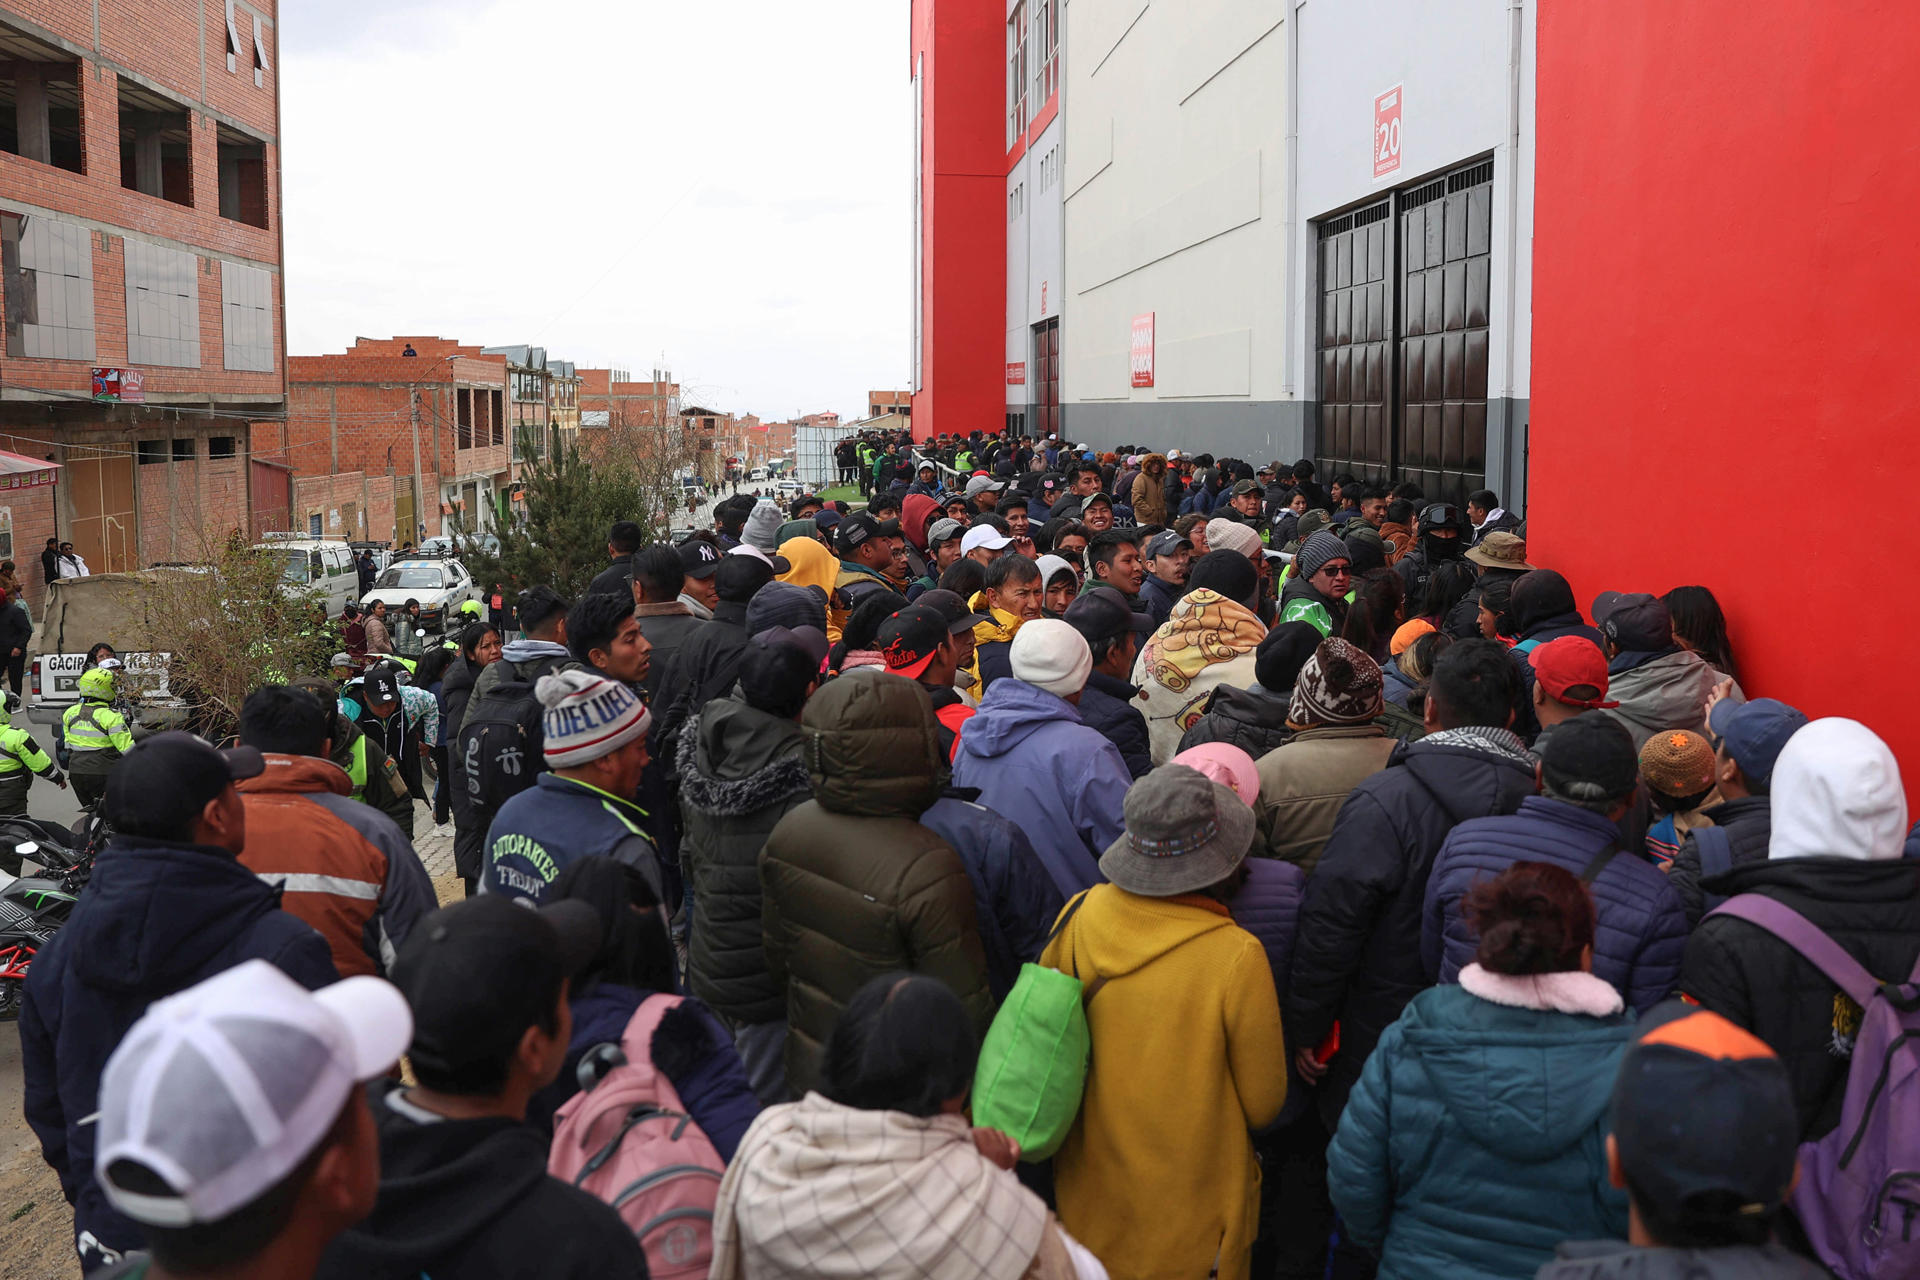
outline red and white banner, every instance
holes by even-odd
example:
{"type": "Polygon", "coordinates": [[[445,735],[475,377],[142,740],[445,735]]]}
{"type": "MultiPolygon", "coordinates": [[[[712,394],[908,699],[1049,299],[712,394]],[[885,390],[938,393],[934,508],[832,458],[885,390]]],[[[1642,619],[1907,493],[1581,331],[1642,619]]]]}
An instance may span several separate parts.
{"type": "Polygon", "coordinates": [[[1133,317],[1131,330],[1130,355],[1131,386],[1135,388],[1149,388],[1155,386],[1155,312],[1133,317]]]}
{"type": "Polygon", "coordinates": [[[1398,173],[1401,167],[1401,140],[1403,85],[1397,85],[1376,97],[1372,139],[1373,175],[1375,180],[1398,173]]]}
{"type": "Polygon", "coordinates": [[[1011,386],[1018,385],[1024,385],[1026,380],[1026,366],[1024,362],[1009,362],[1006,366],[1006,384],[1011,386]]]}

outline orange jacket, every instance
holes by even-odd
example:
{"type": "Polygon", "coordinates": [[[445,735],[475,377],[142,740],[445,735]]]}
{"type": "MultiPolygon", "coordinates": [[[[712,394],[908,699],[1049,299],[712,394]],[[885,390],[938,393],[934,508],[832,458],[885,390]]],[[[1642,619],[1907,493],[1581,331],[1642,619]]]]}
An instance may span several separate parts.
{"type": "Polygon", "coordinates": [[[433,886],[411,845],[393,821],[375,809],[348,798],[351,784],[346,773],[330,761],[313,757],[266,754],[266,772],[238,783],[247,817],[246,844],[239,861],[265,881],[283,889],[283,909],[308,923],[326,939],[341,977],[384,974],[413,924],[437,906],[433,886]]]}

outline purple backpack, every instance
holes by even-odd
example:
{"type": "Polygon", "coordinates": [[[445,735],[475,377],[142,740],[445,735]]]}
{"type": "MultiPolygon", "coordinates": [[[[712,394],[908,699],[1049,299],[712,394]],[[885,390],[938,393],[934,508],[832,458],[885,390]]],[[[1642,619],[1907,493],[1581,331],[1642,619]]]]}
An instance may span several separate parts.
{"type": "Polygon", "coordinates": [[[1800,1146],[1800,1179],[1791,1202],[1821,1260],[1843,1280],[1892,1280],[1897,1277],[1920,1277],[1920,963],[1905,981],[1878,982],[1836,942],[1793,909],[1767,897],[1749,894],[1734,897],[1710,914],[1740,918],[1773,934],[1820,971],[1863,1010],[1848,1069],[1840,1123],[1829,1135],[1800,1146]]]}

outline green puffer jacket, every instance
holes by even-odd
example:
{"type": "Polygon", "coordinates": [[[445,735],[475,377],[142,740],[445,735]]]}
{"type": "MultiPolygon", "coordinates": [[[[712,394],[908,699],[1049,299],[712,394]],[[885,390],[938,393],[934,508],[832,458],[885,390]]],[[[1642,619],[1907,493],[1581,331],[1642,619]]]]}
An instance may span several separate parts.
{"type": "Polygon", "coordinates": [[[801,722],[814,797],[785,816],[769,835],[760,863],[766,960],[769,973],[786,989],[788,1083],[797,1095],[814,1086],[824,1040],[847,1002],[866,981],[902,969],[942,979],[960,996],[981,1033],[992,1019],[992,1002],[970,880],[957,852],[916,820],[940,795],[948,773],[936,740],[930,695],[916,682],[865,667],[831,680],[809,700],[801,722]]]}
{"type": "Polygon", "coordinates": [[[786,989],[768,973],[764,951],[759,857],[770,832],[783,817],[811,797],[811,782],[804,756],[806,739],[800,726],[749,706],[738,696],[713,700],[682,728],[676,758],[684,825],[679,857],[693,903],[688,974],[692,992],[720,1014],[736,1022],[756,1025],[786,1018],[786,989]]]}

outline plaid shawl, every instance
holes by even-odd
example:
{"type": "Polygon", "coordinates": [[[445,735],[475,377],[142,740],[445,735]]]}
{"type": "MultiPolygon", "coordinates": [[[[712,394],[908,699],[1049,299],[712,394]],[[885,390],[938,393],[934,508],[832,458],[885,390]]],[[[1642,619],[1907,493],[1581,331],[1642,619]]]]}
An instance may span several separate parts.
{"type": "Polygon", "coordinates": [[[724,1178],[715,1212],[712,1280],[770,1280],[774,1277],[874,1277],[883,1280],[1020,1280],[1035,1260],[1048,1226],[1048,1212],[1041,1201],[977,1151],[963,1116],[917,1119],[901,1113],[853,1109],[810,1092],[802,1101],[768,1108],[751,1126],[724,1178]]]}

